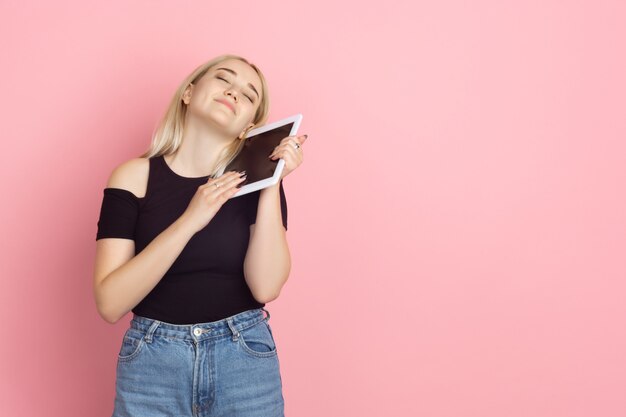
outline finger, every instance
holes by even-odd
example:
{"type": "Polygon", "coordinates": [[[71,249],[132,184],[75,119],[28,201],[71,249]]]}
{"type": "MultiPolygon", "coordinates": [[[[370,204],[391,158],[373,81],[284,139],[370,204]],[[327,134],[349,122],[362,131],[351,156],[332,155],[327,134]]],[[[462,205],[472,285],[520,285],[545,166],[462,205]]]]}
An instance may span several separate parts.
{"type": "Polygon", "coordinates": [[[237,174],[234,176],[228,179],[224,184],[220,183],[220,188],[231,188],[235,187],[246,179],[246,175],[247,174],[243,173],[241,174],[237,174]]]}
{"type": "Polygon", "coordinates": [[[225,179],[231,176],[235,176],[240,174],[239,172],[235,171],[227,171],[229,172],[224,172],[224,173],[217,177],[212,177],[206,182],[214,181],[222,179],[225,179]]]}
{"type": "Polygon", "coordinates": [[[229,171],[228,173],[220,177],[218,177],[218,181],[219,179],[223,179],[225,181],[230,181],[234,179],[236,179],[244,175],[245,171],[240,171],[242,172],[236,171],[229,171]]]}
{"type": "Polygon", "coordinates": [[[234,195],[240,188],[236,186],[245,180],[245,176],[240,178],[231,180],[224,186],[220,185],[216,190],[215,198],[223,197],[229,198],[227,197],[234,195]]]}
{"type": "Polygon", "coordinates": [[[296,147],[296,144],[302,145],[300,141],[294,137],[287,138],[291,140],[286,141],[283,143],[277,146],[274,151],[270,154],[269,158],[274,160],[273,156],[277,155],[280,151],[286,150],[290,151],[292,149],[295,151],[301,151],[300,147],[296,147]]]}
{"type": "Polygon", "coordinates": [[[231,188],[240,183],[246,179],[246,174],[241,175],[237,172],[230,172],[215,179],[212,183],[208,184],[212,189],[213,193],[220,193],[224,190],[231,188]]]}
{"type": "Polygon", "coordinates": [[[281,152],[282,148],[283,145],[280,145],[276,147],[268,157],[268,158],[273,159],[274,156],[281,152]]]}
{"type": "Polygon", "coordinates": [[[285,145],[281,145],[281,151],[288,152],[291,154],[296,155],[301,151],[301,148],[300,148],[301,144],[296,140],[294,139],[289,142],[284,144],[285,145]],[[300,145],[299,147],[295,145],[300,145]]]}
{"type": "Polygon", "coordinates": [[[300,149],[302,145],[306,139],[304,136],[299,136],[301,137],[295,138],[293,139],[290,144],[291,147],[298,151],[302,150],[300,149]]]}
{"type": "Polygon", "coordinates": [[[281,145],[288,142],[293,141],[294,141],[301,144],[305,142],[308,136],[309,135],[305,134],[303,135],[297,136],[295,135],[286,137],[282,139],[280,143],[281,145]]]}
{"type": "Polygon", "coordinates": [[[296,144],[302,145],[300,144],[304,143],[302,141],[303,136],[291,136],[286,139],[289,139],[285,141],[285,145],[286,144],[290,143],[292,147],[293,146],[296,144]]]}
{"type": "Polygon", "coordinates": [[[298,153],[294,147],[289,144],[284,148],[274,154],[271,158],[273,160],[278,159],[282,159],[286,161],[286,159],[292,158],[297,160],[298,156],[299,157],[298,153]]]}
{"type": "Polygon", "coordinates": [[[282,148],[278,148],[268,157],[273,160],[280,158],[283,154],[285,148],[281,147],[282,148]]]}
{"type": "Polygon", "coordinates": [[[225,173],[224,173],[218,177],[213,178],[209,178],[205,184],[203,184],[203,187],[208,188],[206,187],[216,188],[214,183],[218,183],[220,185],[225,181],[229,179],[230,178],[234,178],[239,176],[239,173],[236,171],[230,171],[225,173]]]}

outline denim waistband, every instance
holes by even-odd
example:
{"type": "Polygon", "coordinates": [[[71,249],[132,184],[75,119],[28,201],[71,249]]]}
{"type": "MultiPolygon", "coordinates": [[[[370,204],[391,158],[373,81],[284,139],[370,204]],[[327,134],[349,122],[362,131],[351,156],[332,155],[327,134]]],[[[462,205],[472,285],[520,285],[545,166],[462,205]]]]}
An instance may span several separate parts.
{"type": "Polygon", "coordinates": [[[270,316],[269,312],[264,308],[258,308],[245,311],[217,321],[201,323],[180,325],[165,322],[141,316],[133,313],[133,317],[130,322],[130,327],[145,333],[146,339],[151,340],[153,334],[170,338],[198,341],[220,337],[227,335],[232,335],[236,339],[240,331],[252,326],[263,320],[269,320],[270,316]],[[267,316],[263,315],[263,311],[267,312],[267,316]]]}

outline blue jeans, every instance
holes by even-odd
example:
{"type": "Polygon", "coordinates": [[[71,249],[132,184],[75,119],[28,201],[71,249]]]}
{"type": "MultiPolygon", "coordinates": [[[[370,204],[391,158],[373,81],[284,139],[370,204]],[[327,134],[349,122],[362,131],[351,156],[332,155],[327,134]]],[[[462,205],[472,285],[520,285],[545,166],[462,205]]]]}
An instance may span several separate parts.
{"type": "Polygon", "coordinates": [[[277,350],[269,323],[270,313],[263,308],[245,311],[218,321],[183,325],[172,324],[134,315],[124,336],[118,357],[113,417],[157,417],[161,416],[262,417],[284,417],[284,402],[277,350]]]}

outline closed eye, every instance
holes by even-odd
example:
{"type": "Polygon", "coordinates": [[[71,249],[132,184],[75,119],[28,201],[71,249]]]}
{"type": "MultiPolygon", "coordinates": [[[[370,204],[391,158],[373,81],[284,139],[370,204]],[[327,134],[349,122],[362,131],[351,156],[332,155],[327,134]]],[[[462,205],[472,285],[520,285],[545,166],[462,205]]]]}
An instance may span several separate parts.
{"type": "MultiPolygon", "coordinates": [[[[250,97],[248,95],[244,94],[245,97],[249,99],[248,100],[252,103],[254,103],[254,100],[250,97]]],[[[216,76],[216,78],[224,81],[228,83],[228,81],[227,80],[223,78],[218,76],[217,78],[216,76]]]]}

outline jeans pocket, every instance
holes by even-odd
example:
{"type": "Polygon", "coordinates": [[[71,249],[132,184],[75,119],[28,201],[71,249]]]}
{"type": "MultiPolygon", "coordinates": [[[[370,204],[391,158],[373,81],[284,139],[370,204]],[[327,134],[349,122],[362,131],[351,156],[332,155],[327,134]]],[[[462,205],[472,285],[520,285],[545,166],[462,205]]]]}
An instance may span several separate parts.
{"type": "Polygon", "coordinates": [[[144,337],[144,333],[137,329],[130,327],[126,331],[123,337],[122,344],[119,351],[118,356],[118,360],[122,362],[127,362],[135,358],[141,351],[145,343],[144,337]]]}
{"type": "Polygon", "coordinates": [[[254,325],[245,329],[239,333],[239,342],[244,352],[255,357],[272,357],[277,355],[277,348],[274,339],[266,321],[267,320],[262,320],[254,325]]]}

